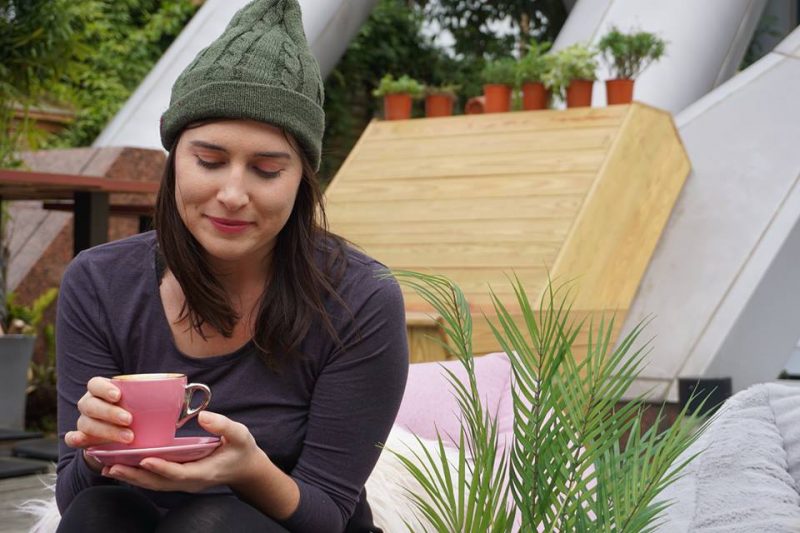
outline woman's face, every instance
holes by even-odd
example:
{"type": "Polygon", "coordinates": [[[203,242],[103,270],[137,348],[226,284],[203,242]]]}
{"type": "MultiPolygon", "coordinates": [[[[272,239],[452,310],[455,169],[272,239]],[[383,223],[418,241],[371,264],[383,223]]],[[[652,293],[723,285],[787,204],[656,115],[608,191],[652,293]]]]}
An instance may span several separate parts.
{"type": "Polygon", "coordinates": [[[187,228],[202,246],[211,259],[227,264],[245,262],[260,262],[271,253],[278,235],[290,216],[302,177],[302,163],[300,157],[280,129],[263,123],[247,120],[225,120],[206,124],[185,130],[178,143],[175,155],[176,203],[181,217],[187,228]]]}

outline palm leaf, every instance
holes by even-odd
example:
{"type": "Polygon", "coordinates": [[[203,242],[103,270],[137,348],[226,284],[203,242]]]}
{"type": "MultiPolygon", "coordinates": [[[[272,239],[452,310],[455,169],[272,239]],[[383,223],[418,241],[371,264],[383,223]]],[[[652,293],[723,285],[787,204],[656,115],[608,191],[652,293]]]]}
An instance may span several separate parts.
{"type": "MultiPolygon", "coordinates": [[[[648,347],[636,347],[645,324],[641,323],[613,347],[614,317],[589,323],[587,354],[577,360],[571,348],[586,323],[572,321],[571,293],[567,286],[549,283],[535,309],[517,276],[510,280],[520,314],[515,316],[501,299],[490,289],[495,316],[485,317],[502,350],[508,355],[512,371],[513,439],[509,452],[499,443],[496,415],[486,410],[478,392],[472,348],[472,315],[462,291],[447,278],[405,271],[392,272],[400,283],[414,289],[440,315],[449,353],[458,358],[468,375],[464,382],[447,369],[447,377],[460,409],[461,427],[458,435],[445,438],[437,433],[437,451],[412,452],[410,457],[392,450],[423,490],[423,494],[408,494],[420,521],[440,532],[510,532],[517,516],[521,523],[521,531],[581,531],[636,532],[653,530],[668,503],[656,500],[663,489],[676,480],[693,457],[677,461],[705,427],[693,428],[686,421],[685,408],[672,426],[662,432],[657,428],[665,415],[660,411],[655,425],[642,432],[641,423],[645,396],[624,402],[624,395],[645,364],[648,347]],[[456,464],[448,464],[446,447],[454,444],[459,450],[456,464]],[[619,444],[627,434],[625,447],[619,444]]],[[[409,530],[419,531],[419,525],[406,524],[409,530]]]]}

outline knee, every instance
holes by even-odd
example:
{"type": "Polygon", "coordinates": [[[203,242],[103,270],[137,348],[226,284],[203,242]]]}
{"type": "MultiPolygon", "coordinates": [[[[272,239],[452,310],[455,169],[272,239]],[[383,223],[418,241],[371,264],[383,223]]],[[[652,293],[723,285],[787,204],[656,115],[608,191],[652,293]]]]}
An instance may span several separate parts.
{"type": "Polygon", "coordinates": [[[171,510],[162,521],[158,529],[158,533],[167,533],[191,531],[202,531],[208,533],[216,533],[231,532],[242,533],[257,532],[261,533],[276,532],[287,532],[279,524],[249,505],[243,502],[234,496],[201,496],[193,499],[188,503],[171,510]]]}
{"type": "Polygon", "coordinates": [[[88,488],[80,492],[65,511],[58,528],[58,532],[111,530],[118,531],[144,531],[153,529],[159,520],[159,514],[154,505],[142,495],[129,487],[113,486],[98,486],[88,488]]]}

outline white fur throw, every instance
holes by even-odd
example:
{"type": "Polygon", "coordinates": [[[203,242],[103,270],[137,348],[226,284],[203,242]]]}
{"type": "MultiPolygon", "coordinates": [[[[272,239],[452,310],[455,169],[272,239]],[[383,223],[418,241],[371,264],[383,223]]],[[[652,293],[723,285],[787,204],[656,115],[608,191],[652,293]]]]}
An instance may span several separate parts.
{"type": "MultiPolygon", "coordinates": [[[[385,533],[404,533],[408,531],[403,520],[416,526],[422,523],[430,530],[429,524],[417,518],[412,504],[406,495],[408,490],[422,496],[424,492],[395,455],[387,450],[392,450],[406,457],[413,457],[413,451],[424,457],[424,448],[432,454],[438,454],[437,443],[423,439],[417,440],[413,434],[399,426],[395,425],[387,439],[386,448],[382,453],[377,464],[366,484],[370,506],[373,514],[375,524],[384,529],[385,533]]],[[[60,518],[54,497],[48,499],[30,500],[20,505],[20,511],[35,517],[36,522],[30,533],[52,533],[56,531],[60,518]]],[[[452,448],[446,448],[450,464],[455,466],[459,452],[452,448]]],[[[47,477],[44,483],[50,492],[54,491],[55,475],[47,477]]],[[[457,472],[454,467],[450,475],[456,476],[457,472]]]]}
{"type": "Polygon", "coordinates": [[[800,497],[796,480],[791,473],[799,473],[800,447],[800,388],[776,384],[761,384],[736,394],[726,402],[712,423],[696,442],[678,461],[695,454],[701,453],[685,470],[685,475],[661,494],[660,499],[675,503],[665,513],[662,533],[744,533],[757,532],[786,533],[800,531],[800,497]]]}

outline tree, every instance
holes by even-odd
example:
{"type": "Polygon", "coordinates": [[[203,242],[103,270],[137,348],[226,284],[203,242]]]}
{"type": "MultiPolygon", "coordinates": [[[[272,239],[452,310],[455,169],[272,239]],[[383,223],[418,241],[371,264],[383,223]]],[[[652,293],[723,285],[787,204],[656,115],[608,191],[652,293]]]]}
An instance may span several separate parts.
{"type": "Polygon", "coordinates": [[[19,162],[15,156],[16,149],[21,139],[28,138],[31,143],[34,133],[27,118],[28,109],[50,94],[50,88],[77,66],[77,62],[88,53],[89,48],[76,29],[79,12],[78,6],[69,0],[0,0],[0,167],[17,166],[19,162]],[[22,115],[22,120],[15,120],[16,115],[22,115]]]}
{"type": "Polygon", "coordinates": [[[426,16],[436,20],[442,28],[448,30],[455,39],[454,51],[458,56],[483,58],[487,57],[496,58],[507,56],[514,50],[523,51],[531,40],[542,41],[554,40],[566,19],[567,12],[562,0],[497,0],[489,2],[482,0],[418,0],[417,4],[424,10],[426,16]],[[515,32],[511,34],[502,34],[496,29],[498,24],[509,23],[515,32]]]}
{"type": "Polygon", "coordinates": [[[332,178],[368,123],[379,110],[380,102],[370,94],[385,74],[390,73],[397,77],[405,74],[426,83],[442,83],[449,80],[447,73],[455,69],[454,60],[423,36],[421,31],[423,20],[421,11],[410,7],[402,0],[380,0],[347,49],[344,55],[325,81],[325,94],[326,130],[323,145],[326,151],[320,175],[325,180],[332,178]]]}
{"type": "Polygon", "coordinates": [[[155,64],[198,8],[189,0],[82,0],[78,3],[80,12],[77,30],[91,49],[62,80],[51,88],[55,94],[75,102],[76,112],[75,121],[51,143],[56,146],[72,147],[90,145],[155,64]]]}

